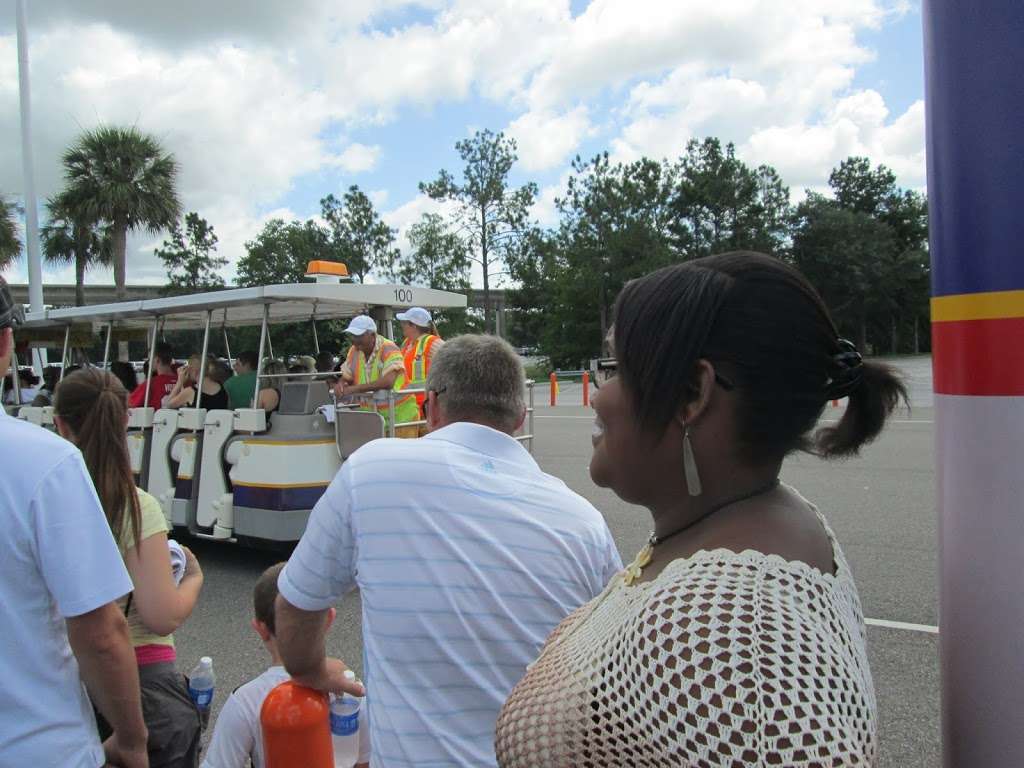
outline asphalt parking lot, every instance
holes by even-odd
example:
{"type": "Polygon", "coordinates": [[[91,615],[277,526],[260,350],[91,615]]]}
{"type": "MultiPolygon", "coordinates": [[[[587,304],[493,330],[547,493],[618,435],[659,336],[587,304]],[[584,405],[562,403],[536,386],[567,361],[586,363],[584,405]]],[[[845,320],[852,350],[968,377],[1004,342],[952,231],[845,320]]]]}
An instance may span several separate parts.
{"type": "MultiPolygon", "coordinates": [[[[870,657],[880,712],[881,766],[896,768],[939,766],[939,692],[937,617],[937,533],[935,516],[930,361],[923,357],[897,361],[910,383],[912,411],[900,413],[880,439],[856,459],[829,464],[807,456],[793,457],[784,467],[783,478],[819,506],[833,526],[856,576],[868,626],[870,657]]],[[[257,637],[249,627],[251,587],[261,571],[280,557],[267,553],[200,541],[189,541],[204,567],[206,578],[203,594],[194,614],[176,635],[181,669],[187,671],[201,655],[212,655],[218,680],[217,709],[232,689],[261,672],[269,663],[257,637]]],[[[647,511],[625,504],[608,491],[593,487],[587,472],[590,450],[591,415],[578,404],[582,395],[577,384],[561,387],[559,407],[547,407],[547,391],[537,390],[535,456],[542,467],[591,501],[605,516],[626,562],[642,545],[650,529],[647,511]]],[[[329,637],[330,649],[361,673],[362,657],[359,597],[354,594],[343,600],[329,637]]],[[[823,418],[836,418],[842,409],[827,408],[823,418]]]]}

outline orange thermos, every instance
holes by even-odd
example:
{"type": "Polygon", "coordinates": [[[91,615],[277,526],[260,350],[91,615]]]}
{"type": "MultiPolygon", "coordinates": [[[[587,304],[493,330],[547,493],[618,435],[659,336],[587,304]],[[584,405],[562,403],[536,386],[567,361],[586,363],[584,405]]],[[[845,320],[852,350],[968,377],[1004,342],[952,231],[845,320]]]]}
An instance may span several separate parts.
{"type": "Polygon", "coordinates": [[[329,720],[329,702],[327,694],[297,684],[287,680],[273,689],[264,700],[260,715],[266,768],[334,768],[333,748],[329,720]]]}

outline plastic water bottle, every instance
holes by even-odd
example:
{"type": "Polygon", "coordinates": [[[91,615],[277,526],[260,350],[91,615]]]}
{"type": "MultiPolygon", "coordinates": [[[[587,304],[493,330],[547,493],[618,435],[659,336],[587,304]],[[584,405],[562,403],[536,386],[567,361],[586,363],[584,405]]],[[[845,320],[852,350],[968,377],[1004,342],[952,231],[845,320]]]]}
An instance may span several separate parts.
{"type": "Polygon", "coordinates": [[[208,724],[215,690],[215,679],[211,657],[205,655],[191,672],[189,682],[189,694],[199,710],[201,718],[202,729],[205,730],[208,724]]]}
{"type": "MultiPolygon", "coordinates": [[[[338,696],[333,696],[330,705],[330,722],[333,746],[335,768],[350,768],[355,765],[359,755],[359,717],[363,699],[347,694],[338,696]]],[[[347,681],[355,681],[355,673],[347,669],[344,674],[347,681]]]]}

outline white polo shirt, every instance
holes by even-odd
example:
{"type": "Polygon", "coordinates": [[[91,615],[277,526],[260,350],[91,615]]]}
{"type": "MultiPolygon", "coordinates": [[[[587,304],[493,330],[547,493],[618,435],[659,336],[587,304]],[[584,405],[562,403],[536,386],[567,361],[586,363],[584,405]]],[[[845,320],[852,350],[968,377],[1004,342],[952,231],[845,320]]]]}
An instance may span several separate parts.
{"type": "Polygon", "coordinates": [[[346,463],[313,511],[305,534],[278,580],[281,595],[303,610],[325,610],[356,585],[361,591],[365,656],[364,663],[373,765],[381,768],[474,766],[495,766],[494,729],[500,708],[551,631],[572,611],[598,594],[622,564],[607,525],[596,509],[559,480],[542,472],[528,452],[510,436],[478,424],[456,423],[418,440],[377,440],[358,450],[346,463]]]}
{"type": "MultiPolygon", "coordinates": [[[[251,764],[253,768],[264,768],[265,764],[260,717],[261,708],[266,697],[277,685],[291,678],[282,666],[272,666],[258,677],[241,686],[231,694],[219,713],[210,742],[205,753],[202,768],[245,768],[251,764]]],[[[368,728],[363,727],[368,718],[360,716],[359,753],[356,763],[368,763],[370,759],[368,728]]],[[[335,768],[351,768],[351,766],[335,766],[335,768]]]]}
{"type": "Polygon", "coordinates": [[[130,592],[132,585],[79,452],[73,445],[44,428],[0,414],[0,571],[0,755],[0,766],[95,768],[105,763],[92,710],[79,676],[79,669],[68,643],[64,619],[88,613],[130,592]]]}

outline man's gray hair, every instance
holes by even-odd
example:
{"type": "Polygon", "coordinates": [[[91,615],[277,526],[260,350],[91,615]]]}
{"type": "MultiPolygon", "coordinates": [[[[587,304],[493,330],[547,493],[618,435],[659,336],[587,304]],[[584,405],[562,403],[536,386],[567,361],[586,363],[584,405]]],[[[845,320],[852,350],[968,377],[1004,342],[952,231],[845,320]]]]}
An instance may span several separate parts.
{"type": "Polygon", "coordinates": [[[448,422],[467,421],[481,423],[509,433],[516,429],[525,410],[525,373],[521,360],[509,344],[496,336],[467,334],[449,340],[436,352],[427,378],[426,389],[438,393],[438,403],[448,422]]]}

